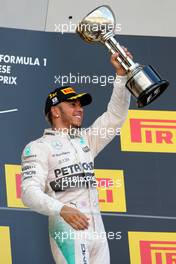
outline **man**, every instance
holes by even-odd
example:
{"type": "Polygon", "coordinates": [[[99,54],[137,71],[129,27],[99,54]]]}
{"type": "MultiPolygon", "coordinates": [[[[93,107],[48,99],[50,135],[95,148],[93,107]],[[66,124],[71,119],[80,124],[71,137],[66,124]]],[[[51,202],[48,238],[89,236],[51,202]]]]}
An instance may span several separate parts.
{"type": "MultiPolygon", "coordinates": [[[[99,263],[106,264],[110,263],[108,243],[106,237],[100,236],[105,232],[98,204],[98,196],[95,182],[94,171],[94,159],[97,155],[114,137],[117,130],[121,127],[127,116],[130,99],[130,94],[125,87],[126,80],[125,71],[116,59],[119,54],[117,53],[111,56],[111,63],[115,67],[119,82],[114,82],[114,89],[106,112],[97,119],[90,128],[84,131],[80,129],[83,118],[84,106],[92,102],[91,95],[87,93],[77,94],[72,87],[62,87],[49,94],[46,101],[45,110],[45,114],[51,124],[52,129],[46,129],[42,137],[28,144],[25,148],[22,155],[22,199],[24,204],[35,211],[49,216],[49,233],[52,252],[56,263],[61,264],[95,264],[99,263]],[[106,136],[101,136],[101,129],[107,130],[106,136]],[[112,133],[107,133],[110,127],[112,133]]],[[[132,55],[124,48],[128,56],[132,55]]]]}

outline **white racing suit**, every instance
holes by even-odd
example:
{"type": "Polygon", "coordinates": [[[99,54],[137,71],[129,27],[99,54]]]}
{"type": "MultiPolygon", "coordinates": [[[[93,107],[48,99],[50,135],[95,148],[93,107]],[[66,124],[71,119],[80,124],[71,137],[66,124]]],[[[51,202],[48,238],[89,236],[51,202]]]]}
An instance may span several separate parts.
{"type": "Polygon", "coordinates": [[[109,250],[104,228],[98,204],[98,196],[96,187],[94,175],[94,159],[99,152],[113,139],[116,133],[126,119],[130,100],[130,93],[125,87],[126,77],[117,77],[120,78],[120,83],[115,82],[113,92],[106,112],[101,115],[93,124],[89,129],[80,134],[73,135],[50,129],[46,129],[42,137],[28,144],[25,148],[22,155],[22,199],[24,204],[39,213],[49,216],[49,232],[51,248],[56,264],[110,264],[109,250]],[[60,211],[64,205],[67,205],[76,208],[90,217],[88,230],[84,231],[76,231],[68,224],[64,220],[60,215],[60,211]]]}

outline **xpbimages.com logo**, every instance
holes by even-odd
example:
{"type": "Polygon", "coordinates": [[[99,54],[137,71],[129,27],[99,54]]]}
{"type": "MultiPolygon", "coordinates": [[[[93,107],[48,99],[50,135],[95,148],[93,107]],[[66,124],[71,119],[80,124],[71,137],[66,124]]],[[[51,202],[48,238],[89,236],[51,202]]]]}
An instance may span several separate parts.
{"type": "Polygon", "coordinates": [[[77,28],[81,31],[83,30],[86,31],[91,32],[89,31],[94,31],[96,32],[100,30],[103,34],[104,33],[114,30],[115,34],[119,33],[122,29],[122,24],[119,23],[114,25],[115,24],[109,23],[103,23],[99,24],[95,23],[90,25],[91,24],[85,24],[81,23],[81,25],[78,21],[78,23],[73,23],[71,20],[67,23],[62,23],[54,24],[54,31],[57,32],[64,34],[64,33],[68,33],[75,32],[77,28]]]}
{"type": "Polygon", "coordinates": [[[94,231],[90,232],[76,232],[72,229],[69,229],[69,232],[64,231],[60,232],[54,232],[54,239],[62,242],[62,243],[66,240],[70,239],[75,240],[75,239],[78,240],[82,241],[89,240],[96,240],[103,241],[104,239],[113,240],[121,240],[122,236],[122,232],[120,231],[112,232],[114,231],[104,232],[106,231],[98,232],[94,231]]]}
{"type": "Polygon", "coordinates": [[[72,73],[68,73],[68,74],[61,75],[59,74],[54,76],[54,83],[63,86],[69,83],[70,84],[98,84],[103,87],[108,85],[109,84],[113,84],[115,81],[118,85],[121,81],[121,79],[113,75],[92,75],[77,73],[76,74],[72,73]]]}

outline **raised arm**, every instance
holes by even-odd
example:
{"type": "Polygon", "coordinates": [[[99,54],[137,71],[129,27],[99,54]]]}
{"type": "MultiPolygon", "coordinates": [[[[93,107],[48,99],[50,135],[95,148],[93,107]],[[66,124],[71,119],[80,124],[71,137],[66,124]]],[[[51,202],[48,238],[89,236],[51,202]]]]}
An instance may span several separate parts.
{"type": "MultiPolygon", "coordinates": [[[[130,102],[130,94],[125,86],[127,79],[126,73],[122,66],[117,62],[116,58],[119,54],[117,53],[111,56],[111,62],[116,69],[117,77],[114,83],[114,86],[111,98],[106,111],[98,118],[95,121],[92,125],[87,131],[88,141],[89,139],[90,148],[94,157],[114,138],[116,134],[119,134],[121,128],[127,116],[130,102]]],[[[132,55],[125,49],[128,56],[132,57],[132,55]]]]}

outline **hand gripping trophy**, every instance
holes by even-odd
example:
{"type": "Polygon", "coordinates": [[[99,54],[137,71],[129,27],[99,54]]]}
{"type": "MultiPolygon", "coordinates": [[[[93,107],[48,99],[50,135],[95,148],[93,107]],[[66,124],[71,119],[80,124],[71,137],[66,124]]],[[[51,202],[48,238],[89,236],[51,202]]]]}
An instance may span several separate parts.
{"type": "Polygon", "coordinates": [[[168,80],[162,80],[158,73],[154,70],[152,66],[148,65],[147,66],[134,63],[132,59],[127,56],[123,49],[114,37],[114,30],[116,23],[114,14],[110,7],[106,5],[99,7],[95,9],[86,16],[79,24],[76,31],[86,42],[99,42],[105,45],[109,49],[112,54],[118,51],[120,55],[117,59],[121,64],[127,72],[128,78],[126,85],[127,88],[137,100],[138,107],[143,107],[147,105],[153,101],[166,89],[169,84],[168,80]]]}

